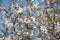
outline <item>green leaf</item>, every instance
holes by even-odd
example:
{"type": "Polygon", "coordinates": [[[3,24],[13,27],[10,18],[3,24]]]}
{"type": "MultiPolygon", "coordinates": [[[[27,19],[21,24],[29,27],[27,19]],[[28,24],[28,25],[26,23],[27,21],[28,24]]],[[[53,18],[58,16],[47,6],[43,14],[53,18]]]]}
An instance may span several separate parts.
{"type": "Polygon", "coordinates": [[[22,17],[26,15],[24,13],[20,13],[18,14],[17,15],[22,17]]]}
{"type": "Polygon", "coordinates": [[[25,23],[26,27],[26,29],[31,29],[33,28],[29,25],[25,23]]]}
{"type": "Polygon", "coordinates": [[[23,40],[32,40],[29,36],[25,36],[26,37],[21,39],[23,40]]]}
{"type": "Polygon", "coordinates": [[[58,22],[60,22],[60,18],[59,18],[55,19],[56,24],[58,22]]]}
{"type": "Polygon", "coordinates": [[[44,16],[47,17],[48,21],[49,21],[53,20],[48,16],[44,16]]]}

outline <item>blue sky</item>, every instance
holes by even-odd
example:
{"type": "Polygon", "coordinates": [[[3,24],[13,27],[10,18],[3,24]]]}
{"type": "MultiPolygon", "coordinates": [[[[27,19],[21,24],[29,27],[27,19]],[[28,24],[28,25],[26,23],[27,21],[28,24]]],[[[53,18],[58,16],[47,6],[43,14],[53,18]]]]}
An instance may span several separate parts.
{"type": "MultiPolygon", "coordinates": [[[[9,6],[9,0],[2,0],[2,4],[6,7],[7,10],[9,8],[6,6],[9,6]]],[[[4,29],[3,28],[1,22],[1,18],[0,20],[0,28],[4,29]]]]}
{"type": "MultiPolygon", "coordinates": [[[[6,7],[7,10],[9,5],[9,0],[2,0],[2,4],[6,7]]],[[[0,21],[0,28],[3,28],[1,22],[1,18],[0,21]]],[[[40,1],[40,3],[43,5],[41,6],[45,5],[41,2],[41,0],[40,1]]],[[[60,4],[56,5],[60,7],[60,4]]]]}
{"type": "Polygon", "coordinates": [[[7,8],[9,7],[6,6],[9,6],[9,0],[2,0],[2,4],[7,8]]]}

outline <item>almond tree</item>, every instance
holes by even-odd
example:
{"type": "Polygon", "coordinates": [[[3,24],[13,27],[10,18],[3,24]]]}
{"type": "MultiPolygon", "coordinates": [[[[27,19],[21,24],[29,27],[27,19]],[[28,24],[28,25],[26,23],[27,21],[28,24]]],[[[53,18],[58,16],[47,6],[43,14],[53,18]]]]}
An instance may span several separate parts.
{"type": "Polygon", "coordinates": [[[11,1],[10,0],[10,5],[8,11],[6,9],[3,5],[0,5],[0,15],[2,22],[2,24],[4,28],[4,30],[0,29],[2,31],[2,35],[0,36],[4,39],[2,40],[6,40],[9,36],[10,40],[59,40],[60,38],[60,28],[59,30],[60,26],[59,28],[60,24],[60,15],[59,17],[60,13],[59,15],[60,11],[60,10],[56,5],[57,2],[54,0],[42,0],[45,4],[45,6],[41,6],[40,2],[39,1],[41,0],[18,0],[16,3],[15,0],[11,1]]]}

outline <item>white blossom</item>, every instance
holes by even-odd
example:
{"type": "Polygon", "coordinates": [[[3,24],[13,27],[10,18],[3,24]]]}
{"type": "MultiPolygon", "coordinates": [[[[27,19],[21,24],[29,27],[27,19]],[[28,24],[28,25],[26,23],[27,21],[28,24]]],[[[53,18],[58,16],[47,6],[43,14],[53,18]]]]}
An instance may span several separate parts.
{"type": "Polygon", "coordinates": [[[54,10],[50,8],[46,10],[49,11],[47,12],[54,10]]]}
{"type": "Polygon", "coordinates": [[[26,23],[30,23],[32,21],[27,18],[25,18],[24,21],[26,23]]]}
{"type": "Polygon", "coordinates": [[[11,40],[11,37],[9,36],[4,39],[5,40],[11,40]]]}
{"type": "Polygon", "coordinates": [[[47,0],[47,4],[50,4],[49,0],[48,2],[47,0]]]}
{"type": "Polygon", "coordinates": [[[13,23],[8,23],[8,21],[5,22],[6,28],[10,28],[13,27],[13,23]]]}
{"type": "Polygon", "coordinates": [[[58,21],[57,25],[59,26],[60,25],[58,21]]]}
{"type": "Polygon", "coordinates": [[[23,9],[19,7],[19,10],[16,10],[16,13],[20,13],[24,10],[23,9]]]}
{"type": "Polygon", "coordinates": [[[37,0],[36,4],[33,5],[37,8],[39,7],[39,2],[37,0]]]}
{"type": "Polygon", "coordinates": [[[9,17],[11,18],[15,18],[16,16],[16,14],[14,13],[9,17]]]}
{"type": "Polygon", "coordinates": [[[4,10],[6,8],[4,6],[0,6],[0,10],[4,10]]]}
{"type": "Polygon", "coordinates": [[[33,17],[31,17],[32,21],[33,21],[37,20],[33,17]]]}
{"type": "Polygon", "coordinates": [[[30,36],[34,36],[33,31],[30,36]]]}
{"type": "Polygon", "coordinates": [[[22,31],[18,31],[17,34],[20,35],[22,31]]]}
{"type": "Polygon", "coordinates": [[[36,30],[36,26],[32,26],[35,28],[36,30]]]}
{"type": "Polygon", "coordinates": [[[30,32],[26,32],[27,36],[29,33],[30,32]]]}
{"type": "Polygon", "coordinates": [[[37,40],[43,40],[41,38],[37,38],[37,40]]]}
{"type": "Polygon", "coordinates": [[[15,6],[18,7],[19,7],[18,3],[17,2],[15,6]]]}
{"type": "MultiPolygon", "coordinates": [[[[3,24],[6,28],[10,28],[7,30],[8,31],[10,32],[11,31],[12,35],[10,35],[10,33],[9,33],[9,35],[6,34],[6,36],[4,37],[4,33],[2,33],[3,39],[5,38],[7,40],[8,39],[9,40],[9,38],[7,36],[12,36],[13,40],[18,40],[19,39],[20,40],[19,38],[21,37],[21,40],[22,38],[26,37],[26,36],[29,36],[33,40],[35,39],[36,40],[37,39],[37,40],[42,40],[43,39],[43,40],[48,40],[47,37],[51,37],[49,35],[53,36],[54,35],[48,34],[48,32],[47,31],[51,31],[51,30],[48,30],[48,27],[49,27],[49,29],[52,29],[53,24],[56,24],[56,26],[55,26],[56,30],[53,31],[56,32],[56,33],[59,32],[60,29],[60,23],[59,22],[56,22],[54,21],[53,24],[49,22],[52,22],[52,21],[48,20],[49,17],[47,17],[47,15],[50,16],[51,18],[53,19],[53,17],[51,17],[52,15],[54,15],[53,13],[50,15],[51,10],[52,12],[54,12],[54,9],[50,7],[49,3],[50,4],[50,0],[41,0],[43,2],[49,4],[45,6],[48,6],[49,5],[48,9],[47,7],[44,7],[43,6],[41,7],[40,3],[38,2],[38,0],[31,0],[31,3],[32,3],[32,1],[35,1],[35,4],[33,3],[33,5],[31,6],[30,5],[27,5],[27,6],[22,2],[25,1],[25,0],[22,1],[22,0],[20,0],[22,4],[23,3],[22,5],[23,7],[20,7],[21,5],[19,4],[19,2],[18,3],[15,3],[15,2],[11,3],[11,5],[10,5],[10,9],[9,9],[8,14],[9,16],[5,17],[6,15],[5,16],[6,12],[4,11],[5,7],[2,6],[0,7],[0,13],[1,11],[3,12],[1,13],[2,15],[1,14],[2,18],[1,19],[2,19],[2,22],[3,24]],[[22,11],[27,11],[28,14],[28,11],[31,13],[26,15],[24,14],[22,17],[21,15],[17,15],[21,13],[26,13],[22,11]],[[41,33],[41,38],[38,38],[38,36],[40,36],[39,34],[41,33]],[[12,13],[10,16],[9,13],[12,13]],[[47,14],[46,14],[46,10],[47,10],[47,14]],[[13,24],[13,22],[15,23],[13,24]],[[15,27],[15,30],[14,30],[15,27]],[[16,32],[16,35],[15,32],[16,32]],[[47,34],[47,35],[44,35],[47,34]],[[17,39],[18,36],[18,39],[17,39]],[[7,18],[7,17],[9,17],[7,18]],[[49,23],[49,25],[48,24],[49,23]],[[28,24],[26,25],[26,24],[28,24]],[[22,37],[22,36],[24,36],[22,37]],[[45,37],[45,36],[47,36],[45,37]],[[41,38],[43,38],[41,39],[41,38]],[[46,38],[44,39],[44,38],[46,38]],[[47,8],[47,9],[46,8],[47,8]],[[35,12],[36,12],[36,13],[35,12]],[[34,13],[35,13],[35,14],[34,13]],[[48,14],[49,14],[49,15],[48,14]],[[16,20],[15,20],[16,19],[16,20]],[[26,27],[27,26],[27,27],[26,27]],[[51,26],[51,27],[50,26],[51,26]],[[6,38],[5,37],[6,37],[6,38]]],[[[57,15],[57,14],[55,14],[57,20],[57,18],[60,18],[60,15],[59,14],[57,15]]],[[[57,11],[57,13],[60,11],[57,11],[58,9],[56,10],[57,11]]],[[[53,2],[54,0],[52,0],[53,3],[55,2],[53,2]]],[[[27,0],[27,3],[29,0],[27,0]]],[[[25,40],[25,39],[22,39],[25,40]]],[[[53,6],[55,8],[54,6],[53,6]]],[[[19,0],[18,1],[19,1],[19,0]]]]}
{"type": "Polygon", "coordinates": [[[18,18],[19,23],[20,22],[23,22],[23,18],[18,18]]]}

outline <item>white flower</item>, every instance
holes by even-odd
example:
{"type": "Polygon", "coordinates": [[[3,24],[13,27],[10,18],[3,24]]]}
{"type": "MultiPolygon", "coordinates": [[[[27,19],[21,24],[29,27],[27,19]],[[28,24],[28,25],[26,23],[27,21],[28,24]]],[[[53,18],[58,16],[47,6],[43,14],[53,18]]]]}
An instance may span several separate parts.
{"type": "Polygon", "coordinates": [[[39,4],[39,2],[35,2],[37,3],[33,5],[37,8],[38,8],[39,4]]]}
{"type": "Polygon", "coordinates": [[[16,10],[17,13],[21,13],[23,10],[23,8],[19,7],[19,10],[16,10]]]}
{"type": "Polygon", "coordinates": [[[43,40],[41,38],[37,38],[37,40],[43,40]]]}
{"type": "Polygon", "coordinates": [[[0,10],[4,10],[5,8],[6,7],[0,6],[0,10]]]}
{"type": "Polygon", "coordinates": [[[13,5],[15,4],[11,3],[11,7],[15,6],[13,5]]]}
{"type": "Polygon", "coordinates": [[[6,20],[5,24],[8,24],[8,21],[6,20]]]}
{"type": "Polygon", "coordinates": [[[36,26],[32,26],[35,28],[36,28],[36,26]]]}
{"type": "Polygon", "coordinates": [[[18,31],[17,34],[20,35],[21,31],[18,31]]]}
{"type": "Polygon", "coordinates": [[[11,18],[15,18],[16,16],[16,14],[14,13],[9,17],[11,18]]]}
{"type": "Polygon", "coordinates": [[[9,26],[12,27],[13,27],[13,23],[9,23],[9,26]]]}
{"type": "Polygon", "coordinates": [[[2,11],[3,14],[7,12],[3,11],[2,11]]]}
{"type": "Polygon", "coordinates": [[[41,26],[41,30],[43,30],[43,26],[41,26]]]}
{"type": "Polygon", "coordinates": [[[60,30],[56,30],[58,31],[55,31],[55,33],[60,32],[60,30]]]}
{"type": "Polygon", "coordinates": [[[26,23],[28,19],[26,18],[24,18],[24,22],[26,23]]]}
{"type": "Polygon", "coordinates": [[[40,11],[41,15],[43,15],[43,11],[42,10],[40,11]]]}
{"type": "Polygon", "coordinates": [[[49,0],[48,2],[47,0],[47,4],[50,4],[49,0]]]}
{"type": "Polygon", "coordinates": [[[30,32],[26,32],[27,36],[29,33],[30,32]]]}
{"type": "Polygon", "coordinates": [[[13,27],[13,23],[8,23],[8,21],[6,21],[5,24],[6,28],[10,28],[13,27]]]}
{"type": "Polygon", "coordinates": [[[11,37],[9,36],[4,38],[6,39],[4,40],[11,40],[11,37]]]}
{"type": "Polygon", "coordinates": [[[13,23],[8,23],[7,27],[9,28],[13,27],[13,23]]]}
{"type": "Polygon", "coordinates": [[[33,31],[30,36],[33,36],[33,34],[34,36],[33,31]]]}
{"type": "Polygon", "coordinates": [[[28,20],[27,23],[30,23],[32,21],[28,20]]]}
{"type": "Polygon", "coordinates": [[[18,3],[16,3],[16,7],[19,7],[18,3]]]}
{"type": "Polygon", "coordinates": [[[23,22],[23,18],[18,18],[19,23],[20,22],[23,22]]]}
{"type": "Polygon", "coordinates": [[[27,18],[25,18],[24,21],[26,23],[30,23],[31,21],[27,18]]]}
{"type": "Polygon", "coordinates": [[[20,17],[20,21],[23,21],[22,17],[21,19],[20,17]]]}
{"type": "Polygon", "coordinates": [[[47,10],[48,12],[53,10],[54,9],[48,8],[47,10]]]}
{"type": "Polygon", "coordinates": [[[31,11],[31,7],[29,5],[28,7],[29,11],[31,11]]]}
{"type": "Polygon", "coordinates": [[[19,13],[23,11],[23,8],[19,7],[18,13],[19,13]]]}
{"type": "Polygon", "coordinates": [[[57,25],[59,26],[60,25],[58,21],[57,25]]]}
{"type": "Polygon", "coordinates": [[[31,17],[32,21],[35,21],[35,18],[33,17],[31,17]]]}
{"type": "Polygon", "coordinates": [[[42,31],[45,31],[46,34],[47,30],[45,26],[40,26],[42,31]]]}

